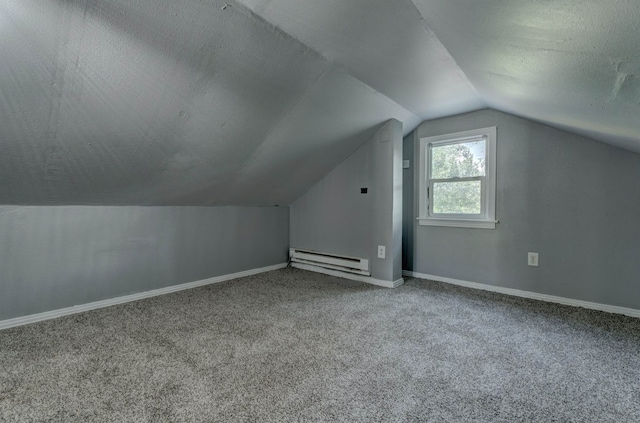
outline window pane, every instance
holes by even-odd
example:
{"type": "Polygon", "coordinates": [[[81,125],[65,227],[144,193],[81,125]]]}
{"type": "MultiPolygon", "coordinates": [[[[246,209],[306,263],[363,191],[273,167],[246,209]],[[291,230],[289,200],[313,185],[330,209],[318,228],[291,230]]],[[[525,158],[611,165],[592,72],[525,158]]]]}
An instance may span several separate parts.
{"type": "Polygon", "coordinates": [[[432,203],[432,212],[438,214],[481,214],[481,181],[464,181],[460,182],[434,182],[433,186],[432,203]]]}
{"type": "Polygon", "coordinates": [[[431,179],[446,179],[458,177],[461,178],[468,177],[485,176],[485,140],[480,140],[476,141],[468,142],[431,147],[431,179]]]}

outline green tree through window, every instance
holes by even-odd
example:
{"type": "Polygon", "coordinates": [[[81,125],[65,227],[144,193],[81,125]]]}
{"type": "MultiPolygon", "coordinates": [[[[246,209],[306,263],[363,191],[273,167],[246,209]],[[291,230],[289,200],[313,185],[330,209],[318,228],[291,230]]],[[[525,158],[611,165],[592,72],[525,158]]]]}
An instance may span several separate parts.
{"type": "Polygon", "coordinates": [[[432,213],[439,214],[480,214],[482,210],[482,180],[485,176],[485,140],[432,146],[431,151],[431,177],[430,192],[432,213]]]}
{"type": "Polygon", "coordinates": [[[497,127],[486,127],[454,133],[443,134],[420,138],[419,144],[418,217],[419,224],[427,226],[460,227],[481,229],[495,229],[497,223],[495,218],[496,182],[496,153],[497,127]]]}

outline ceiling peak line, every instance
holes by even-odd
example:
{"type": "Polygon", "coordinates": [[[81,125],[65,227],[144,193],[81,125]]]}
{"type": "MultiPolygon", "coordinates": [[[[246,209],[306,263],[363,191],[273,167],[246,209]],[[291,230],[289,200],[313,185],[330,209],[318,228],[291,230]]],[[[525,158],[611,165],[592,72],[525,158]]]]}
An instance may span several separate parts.
{"type": "Polygon", "coordinates": [[[426,20],[413,0],[411,0],[411,3],[416,12],[420,17],[420,21],[422,22],[423,28],[429,36],[433,37],[436,41],[441,49],[449,56],[459,77],[464,81],[467,86],[473,93],[478,101],[482,103],[485,107],[489,107],[486,101],[475,86],[470,80],[457,61],[436,34],[429,26],[426,20]]]}

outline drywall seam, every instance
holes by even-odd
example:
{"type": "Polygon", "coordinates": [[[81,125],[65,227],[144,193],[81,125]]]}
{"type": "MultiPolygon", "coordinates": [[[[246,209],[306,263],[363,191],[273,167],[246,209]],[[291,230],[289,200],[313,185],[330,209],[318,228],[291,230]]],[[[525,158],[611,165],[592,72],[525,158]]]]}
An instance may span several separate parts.
{"type": "Polygon", "coordinates": [[[302,104],[304,100],[308,98],[315,87],[325,78],[327,74],[332,68],[332,64],[328,63],[316,80],[311,84],[288,106],[279,119],[269,130],[264,137],[262,142],[257,146],[250,157],[246,160],[242,164],[234,174],[234,179],[237,179],[237,175],[241,174],[251,165],[264,149],[266,144],[273,140],[270,138],[287,122],[294,111],[302,104]]]}
{"type": "Polygon", "coordinates": [[[204,286],[275,270],[287,267],[288,263],[282,263],[280,264],[219,276],[197,281],[167,287],[115,298],[83,304],[61,309],[0,321],[0,330],[6,329],[60,317],[135,301],[204,286]]]}
{"type": "Polygon", "coordinates": [[[300,269],[342,278],[352,280],[363,282],[374,285],[389,288],[396,288],[400,286],[404,283],[404,279],[401,278],[395,281],[389,281],[377,279],[370,277],[353,274],[324,268],[316,266],[299,263],[291,263],[292,267],[300,269]]]}
{"type": "Polygon", "coordinates": [[[441,282],[481,290],[525,298],[560,304],[600,311],[640,318],[640,310],[579,300],[521,290],[517,289],[501,287],[438,276],[403,270],[403,275],[423,279],[441,282]]]}

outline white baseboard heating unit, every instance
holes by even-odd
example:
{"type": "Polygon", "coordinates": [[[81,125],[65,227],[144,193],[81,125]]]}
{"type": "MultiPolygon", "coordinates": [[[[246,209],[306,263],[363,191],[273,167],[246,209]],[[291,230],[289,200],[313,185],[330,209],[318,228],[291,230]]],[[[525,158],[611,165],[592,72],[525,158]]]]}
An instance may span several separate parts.
{"type": "Polygon", "coordinates": [[[359,275],[370,276],[369,259],[358,258],[309,250],[290,248],[290,258],[292,262],[304,264],[337,270],[344,272],[354,273],[359,275]]]}

